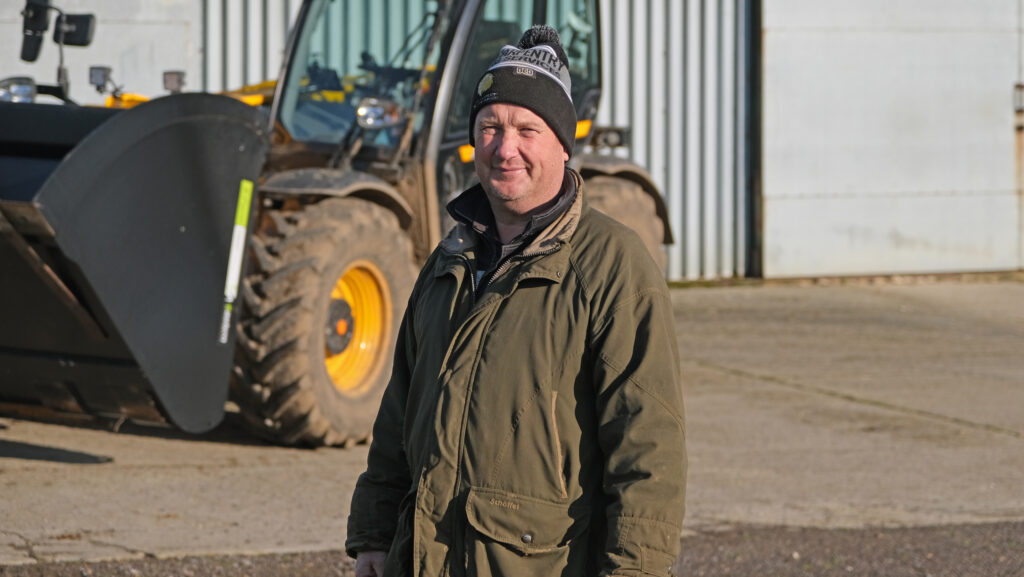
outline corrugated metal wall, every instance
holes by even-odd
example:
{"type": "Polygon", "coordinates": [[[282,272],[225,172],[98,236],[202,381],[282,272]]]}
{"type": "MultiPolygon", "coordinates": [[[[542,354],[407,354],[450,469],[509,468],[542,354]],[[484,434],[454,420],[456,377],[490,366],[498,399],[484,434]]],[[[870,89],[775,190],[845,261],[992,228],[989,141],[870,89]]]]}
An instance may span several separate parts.
{"type": "Polygon", "coordinates": [[[750,221],[744,137],[748,104],[744,95],[747,43],[751,0],[638,0],[630,2],[602,0],[605,93],[598,119],[599,124],[632,127],[632,146],[627,156],[648,169],[665,196],[676,241],[669,249],[669,279],[724,278],[749,274],[747,233],[750,221]]]}
{"type": "MultiPolygon", "coordinates": [[[[665,196],[676,241],[669,249],[669,279],[723,278],[750,275],[748,231],[751,223],[745,152],[748,103],[743,89],[751,5],[757,0],[601,0],[605,91],[598,117],[598,124],[632,127],[632,146],[619,153],[646,167],[665,196]]],[[[288,30],[301,0],[203,0],[205,39],[204,89],[216,91],[233,88],[277,76],[288,30]]],[[[367,12],[375,2],[366,0],[367,12]]]]}
{"type": "Polygon", "coordinates": [[[203,36],[202,42],[204,54],[202,73],[202,89],[208,91],[228,90],[274,78],[278,75],[287,39],[287,35],[301,5],[301,0],[202,0],[203,36]]]}

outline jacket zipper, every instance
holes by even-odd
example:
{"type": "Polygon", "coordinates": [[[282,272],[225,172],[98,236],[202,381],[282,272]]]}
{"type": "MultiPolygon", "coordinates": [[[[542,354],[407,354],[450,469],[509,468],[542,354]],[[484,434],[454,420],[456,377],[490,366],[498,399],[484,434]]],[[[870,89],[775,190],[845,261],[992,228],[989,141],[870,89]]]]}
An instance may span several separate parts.
{"type": "MultiPolygon", "coordinates": [[[[524,253],[510,256],[500,263],[498,267],[491,272],[483,276],[481,281],[487,279],[486,283],[479,283],[483,286],[489,286],[492,281],[506,272],[512,266],[513,262],[521,262],[534,257],[546,256],[555,252],[561,248],[561,243],[554,247],[546,250],[529,254],[524,253]]],[[[474,293],[478,290],[474,281],[474,293]]],[[[475,282],[475,275],[472,276],[475,282]]]]}
{"type": "MultiPolygon", "coordinates": [[[[456,513],[452,518],[452,536],[453,546],[449,556],[449,566],[444,566],[443,575],[449,575],[451,562],[459,562],[465,567],[468,561],[462,516],[456,513]],[[460,559],[453,559],[457,554],[460,559]]],[[[469,398],[471,394],[471,388],[467,388],[466,397],[463,407],[458,440],[458,449],[456,455],[456,472],[454,482],[452,503],[458,503],[459,491],[462,474],[462,460],[465,447],[465,429],[468,416],[469,398]]],[[[523,254],[511,256],[502,263],[489,275],[484,275],[489,281],[507,271],[511,266],[513,261],[521,261],[538,256],[546,256],[555,252],[561,248],[561,242],[555,246],[545,251],[535,252],[529,255],[523,254]]],[[[475,307],[477,300],[476,296],[478,285],[472,262],[462,252],[457,255],[466,263],[471,282],[473,299],[471,308],[475,307]]],[[[478,346],[474,366],[479,360],[480,350],[478,346]]],[[[488,321],[485,330],[489,330],[490,321],[488,321]]],[[[474,380],[469,386],[476,385],[474,380]]]]}
{"type": "MultiPolygon", "coordinates": [[[[458,513],[451,515],[451,535],[452,545],[448,553],[448,563],[442,567],[442,577],[448,577],[451,573],[451,565],[458,562],[465,567],[467,561],[464,524],[461,520],[462,515],[458,513]]],[[[468,415],[469,397],[471,390],[467,387],[465,403],[463,403],[455,465],[455,478],[453,484],[451,504],[459,504],[459,490],[462,472],[461,460],[464,449],[465,428],[468,415]]],[[[477,284],[474,263],[461,252],[457,255],[465,264],[470,281],[471,289],[469,297],[471,301],[467,318],[460,321],[460,329],[453,337],[453,341],[450,346],[454,346],[454,340],[467,320],[474,315],[473,311],[477,302],[477,284]]],[[[469,383],[468,387],[472,387],[473,383],[469,383]]],[[[448,360],[446,355],[445,364],[448,360]]]]}
{"type": "MultiPolygon", "coordinates": [[[[466,570],[468,561],[468,553],[465,535],[465,522],[461,513],[466,509],[460,498],[460,491],[462,472],[462,460],[465,448],[465,436],[470,396],[475,385],[475,378],[467,384],[465,399],[463,403],[458,435],[455,469],[455,476],[453,484],[451,502],[459,507],[456,513],[452,515],[452,548],[449,555],[449,564],[443,572],[445,577],[450,573],[450,565],[454,562],[460,563],[466,570]]],[[[481,351],[478,346],[475,355],[473,372],[479,360],[481,351]]],[[[493,317],[486,322],[488,330],[493,317]]]]}
{"type": "Polygon", "coordinates": [[[502,274],[510,268],[512,261],[521,259],[523,257],[516,255],[507,258],[500,263],[498,267],[489,273],[485,274],[481,279],[480,287],[481,286],[485,287],[489,285],[491,281],[502,274]]]}

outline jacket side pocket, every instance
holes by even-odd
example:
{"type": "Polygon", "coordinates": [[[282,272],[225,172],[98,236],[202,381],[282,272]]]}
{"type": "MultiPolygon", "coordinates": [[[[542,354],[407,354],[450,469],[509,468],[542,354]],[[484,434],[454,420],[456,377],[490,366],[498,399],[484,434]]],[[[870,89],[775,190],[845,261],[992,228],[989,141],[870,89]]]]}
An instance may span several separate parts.
{"type": "Polygon", "coordinates": [[[478,533],[521,553],[526,555],[552,551],[567,544],[586,531],[589,521],[589,511],[568,502],[555,502],[528,497],[504,491],[473,486],[467,499],[466,512],[469,523],[478,533]]]}

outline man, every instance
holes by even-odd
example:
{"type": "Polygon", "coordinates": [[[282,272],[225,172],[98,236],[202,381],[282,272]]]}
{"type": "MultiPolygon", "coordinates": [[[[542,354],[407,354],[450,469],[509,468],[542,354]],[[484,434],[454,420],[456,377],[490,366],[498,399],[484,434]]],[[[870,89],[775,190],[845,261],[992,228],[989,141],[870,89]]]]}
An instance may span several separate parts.
{"type": "Polygon", "coordinates": [[[576,117],[570,96],[567,60],[553,28],[533,27],[516,47],[506,46],[478,84],[470,113],[471,141],[476,147],[475,167],[481,183],[460,195],[448,207],[458,224],[426,261],[413,291],[398,337],[393,373],[376,421],[366,472],[360,476],[353,498],[346,550],[357,559],[356,577],[440,576],[667,575],[679,548],[685,485],[684,425],[672,312],[666,284],[639,238],[625,227],[588,207],[582,178],[565,165],[573,151],[576,117]]]}

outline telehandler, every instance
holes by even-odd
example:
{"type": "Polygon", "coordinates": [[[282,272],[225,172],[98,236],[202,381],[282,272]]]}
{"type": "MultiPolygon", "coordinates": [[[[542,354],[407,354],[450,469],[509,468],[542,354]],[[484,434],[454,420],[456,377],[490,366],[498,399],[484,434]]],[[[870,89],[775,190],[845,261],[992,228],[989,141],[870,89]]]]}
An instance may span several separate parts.
{"type": "MultiPolygon", "coordinates": [[[[514,44],[531,23],[556,26],[571,60],[573,98],[578,114],[576,154],[569,163],[583,175],[589,202],[635,229],[664,268],[664,247],[673,240],[661,195],[644,169],[618,156],[593,152],[622,133],[593,126],[602,89],[599,0],[305,0],[293,26],[279,78],[257,99],[198,93],[171,94],[128,108],[89,108],[69,101],[66,73],[51,87],[23,78],[0,80],[0,188],[0,410],[38,416],[75,415],[173,425],[187,432],[207,432],[232,409],[257,433],[282,444],[347,446],[367,440],[389,374],[397,328],[419,266],[450,226],[445,203],[474,182],[468,123],[471,90],[502,44],[514,44]],[[53,95],[64,104],[33,102],[37,94],[53,95]]],[[[95,18],[63,14],[46,0],[27,0],[23,56],[34,56],[55,12],[54,40],[88,44],[95,18]],[[72,19],[80,36],[64,38],[72,19]]]]}

